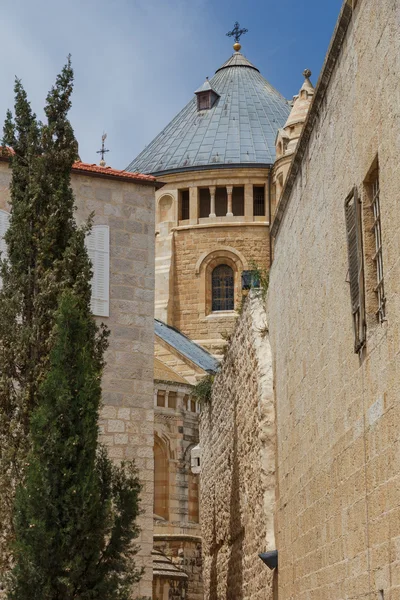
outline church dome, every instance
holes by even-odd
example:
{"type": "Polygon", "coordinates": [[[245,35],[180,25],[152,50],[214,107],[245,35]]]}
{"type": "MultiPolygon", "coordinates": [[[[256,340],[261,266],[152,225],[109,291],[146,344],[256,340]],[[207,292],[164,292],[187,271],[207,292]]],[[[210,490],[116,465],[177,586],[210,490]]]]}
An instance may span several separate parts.
{"type": "Polygon", "coordinates": [[[127,171],[158,175],[193,170],[239,166],[253,167],[268,166],[275,162],[275,140],[278,129],[283,127],[290,112],[290,106],[287,100],[263,78],[258,69],[240,52],[236,51],[216,72],[211,80],[206,82],[195,92],[195,96],[186,106],[144,150],[127,167],[127,171]],[[201,96],[205,99],[205,103],[198,103],[201,96]]]}

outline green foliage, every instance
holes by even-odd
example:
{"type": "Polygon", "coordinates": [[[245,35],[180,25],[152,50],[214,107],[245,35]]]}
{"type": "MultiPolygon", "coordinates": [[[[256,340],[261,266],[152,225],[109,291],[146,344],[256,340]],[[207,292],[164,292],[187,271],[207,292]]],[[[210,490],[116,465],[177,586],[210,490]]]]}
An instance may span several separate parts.
{"type": "Polygon", "coordinates": [[[24,482],[18,487],[15,506],[15,566],[12,572],[9,596],[10,600],[47,600],[85,598],[129,599],[129,586],[141,576],[132,563],[136,549],[131,544],[138,532],[135,522],[138,513],[138,501],[140,486],[133,464],[127,464],[119,468],[111,464],[104,449],[98,446],[98,422],[101,392],[102,359],[96,347],[96,331],[93,320],[72,291],[63,294],[56,317],[55,338],[50,357],[50,369],[40,387],[38,406],[32,413],[31,424],[32,447],[27,458],[24,482]]]}
{"type": "Polygon", "coordinates": [[[10,225],[5,237],[8,248],[8,261],[0,260],[0,273],[3,283],[0,294],[0,445],[0,525],[2,532],[0,539],[0,575],[10,563],[9,542],[13,535],[10,514],[16,484],[22,477],[24,459],[29,447],[30,414],[37,404],[38,390],[46,375],[54,325],[54,317],[60,295],[64,289],[73,288],[83,305],[89,303],[91,266],[84,245],[85,230],[77,227],[74,218],[74,200],[70,182],[71,167],[77,156],[77,146],[67,114],[71,104],[73,74],[69,60],[47,97],[45,109],[47,123],[40,123],[32,111],[25,92],[19,79],[15,83],[15,115],[8,111],[4,127],[3,147],[8,146],[12,172],[10,225]]]}
{"type": "Polygon", "coordinates": [[[261,292],[261,296],[264,302],[267,295],[269,284],[269,271],[265,267],[261,267],[253,260],[249,263],[252,271],[252,289],[259,289],[261,292]]]}
{"type": "Polygon", "coordinates": [[[202,404],[209,403],[211,402],[212,392],[212,388],[214,380],[214,375],[209,374],[199,381],[194,387],[192,391],[192,396],[202,404]]]}
{"type": "Polygon", "coordinates": [[[70,181],[71,166],[77,157],[77,146],[67,114],[71,104],[73,74],[69,59],[47,98],[45,110],[47,121],[44,125],[35,118],[20,80],[15,83],[15,117],[7,113],[3,144],[8,146],[12,171],[10,226],[6,235],[8,258],[0,262],[0,273],[3,283],[0,296],[0,576],[13,566],[8,582],[9,600],[43,600],[105,598],[112,600],[126,600],[129,596],[129,586],[142,575],[134,566],[135,547],[131,544],[138,532],[135,522],[138,514],[140,486],[133,463],[113,467],[103,448],[98,445],[98,416],[101,394],[101,379],[108,334],[106,328],[98,328],[90,312],[91,266],[84,243],[90,224],[78,229],[74,217],[74,199],[70,181]]]}
{"type": "MultiPolygon", "coordinates": [[[[269,271],[265,268],[259,266],[253,259],[250,264],[252,274],[251,281],[251,289],[259,292],[263,301],[267,300],[266,299],[269,285],[269,271]]],[[[248,290],[242,292],[241,300],[237,310],[238,314],[241,315],[244,309],[248,294],[248,290]]]]}

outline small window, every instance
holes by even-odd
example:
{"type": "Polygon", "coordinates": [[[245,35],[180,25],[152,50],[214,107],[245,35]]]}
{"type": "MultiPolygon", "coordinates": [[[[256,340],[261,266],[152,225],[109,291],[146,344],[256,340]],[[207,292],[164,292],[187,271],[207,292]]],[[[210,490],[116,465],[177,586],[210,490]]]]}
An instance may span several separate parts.
{"type": "Polygon", "coordinates": [[[109,281],[110,259],[109,232],[109,227],[106,225],[95,225],[86,237],[86,246],[89,257],[92,263],[93,276],[92,281],[91,308],[93,314],[97,316],[109,316],[109,281]]]}
{"type": "Polygon", "coordinates": [[[238,216],[244,216],[244,187],[234,187],[232,195],[232,209],[233,215],[238,216]]]}
{"type": "Polygon", "coordinates": [[[227,311],[234,310],[234,273],[232,268],[227,265],[219,265],[212,271],[212,311],[227,311]]]}
{"type": "Polygon", "coordinates": [[[211,91],[207,91],[203,93],[199,93],[197,97],[198,101],[198,110],[206,110],[210,108],[211,108],[211,91]]]}
{"type": "Polygon", "coordinates": [[[168,394],[168,408],[175,409],[176,409],[177,403],[177,393],[175,392],[170,391],[168,394]]]}
{"type": "Polygon", "coordinates": [[[189,190],[181,190],[179,196],[180,194],[180,214],[179,219],[182,220],[188,220],[189,218],[189,190]]]}
{"type": "Polygon", "coordinates": [[[226,187],[217,187],[216,192],[215,198],[215,202],[216,216],[226,216],[227,210],[227,192],[226,187]]]}
{"type": "Polygon", "coordinates": [[[190,404],[190,408],[191,412],[196,412],[196,402],[195,400],[191,400],[190,404]]]}
{"type": "Polygon", "coordinates": [[[254,216],[265,216],[265,190],[263,186],[253,186],[253,212],[254,216]]]}
{"type": "MultiPolygon", "coordinates": [[[[7,245],[5,241],[4,237],[9,226],[10,214],[5,211],[0,210],[0,242],[1,260],[7,258],[7,245]]],[[[0,290],[2,286],[2,281],[0,277],[0,290]]]]}
{"type": "Polygon", "coordinates": [[[210,192],[209,188],[201,188],[200,191],[199,195],[200,201],[200,209],[199,214],[200,212],[200,218],[204,218],[209,217],[210,211],[210,192]]]}
{"type": "Polygon", "coordinates": [[[165,407],[165,391],[157,391],[157,406],[160,407],[165,407]]]}
{"type": "Polygon", "coordinates": [[[358,352],[364,347],[366,330],[365,322],[365,304],[364,281],[364,267],[362,237],[362,220],[361,205],[356,187],[348,197],[345,202],[345,213],[348,253],[349,276],[351,303],[355,340],[354,352],[358,352]]]}

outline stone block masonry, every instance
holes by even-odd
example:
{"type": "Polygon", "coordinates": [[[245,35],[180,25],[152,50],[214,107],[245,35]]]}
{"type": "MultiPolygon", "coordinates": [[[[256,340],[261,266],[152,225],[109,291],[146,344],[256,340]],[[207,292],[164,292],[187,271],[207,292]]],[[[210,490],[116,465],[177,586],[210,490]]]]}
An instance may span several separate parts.
{"type": "MultiPolygon", "coordinates": [[[[117,461],[135,459],[143,489],[141,496],[142,514],[140,518],[141,533],[138,542],[141,549],[136,559],[137,565],[146,567],[144,576],[133,593],[133,597],[152,596],[153,497],[154,468],[153,463],[154,424],[153,387],[154,335],[154,186],[141,184],[136,181],[126,181],[101,175],[74,171],[72,175],[72,185],[76,202],[76,216],[78,223],[82,223],[94,211],[94,225],[109,225],[110,232],[110,317],[97,317],[99,323],[104,321],[111,331],[110,341],[103,380],[103,405],[100,427],[102,441],[107,445],[111,458],[117,461]]],[[[8,211],[9,187],[11,172],[6,161],[0,161],[0,209],[8,211]]]]}
{"type": "Polygon", "coordinates": [[[400,5],[399,0],[353,0],[344,6],[305,127],[305,135],[299,142],[300,153],[294,160],[295,170],[289,175],[276,222],[271,227],[276,237],[269,292],[268,309],[274,364],[277,429],[277,544],[279,552],[279,600],[400,600],[400,207],[399,198],[400,180],[400,42],[399,27],[400,5]],[[362,205],[367,319],[366,344],[360,354],[355,353],[350,295],[344,202],[355,185],[362,205]],[[370,245],[371,225],[370,173],[379,165],[382,244],[387,321],[380,323],[377,317],[375,244],[370,245]]]}
{"type": "Polygon", "coordinates": [[[261,298],[253,294],[247,298],[244,310],[237,323],[220,372],[215,379],[211,402],[202,409],[200,424],[201,466],[201,516],[203,544],[205,600],[265,600],[273,597],[273,575],[258,557],[258,553],[275,549],[273,514],[275,493],[275,425],[273,397],[271,356],[266,315],[261,298]]]}

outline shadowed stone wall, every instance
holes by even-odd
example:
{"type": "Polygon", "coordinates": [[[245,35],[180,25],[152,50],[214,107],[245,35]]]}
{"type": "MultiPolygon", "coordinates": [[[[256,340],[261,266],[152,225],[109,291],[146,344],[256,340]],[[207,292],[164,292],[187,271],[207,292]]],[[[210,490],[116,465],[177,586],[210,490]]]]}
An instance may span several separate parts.
{"type": "Polygon", "coordinates": [[[266,316],[261,300],[253,296],[248,298],[243,313],[238,322],[220,372],[215,379],[211,403],[203,407],[200,423],[201,467],[201,520],[203,537],[204,577],[205,600],[265,600],[272,597],[273,578],[271,573],[258,557],[259,552],[275,549],[273,520],[274,500],[275,438],[271,359],[266,316]]]}

